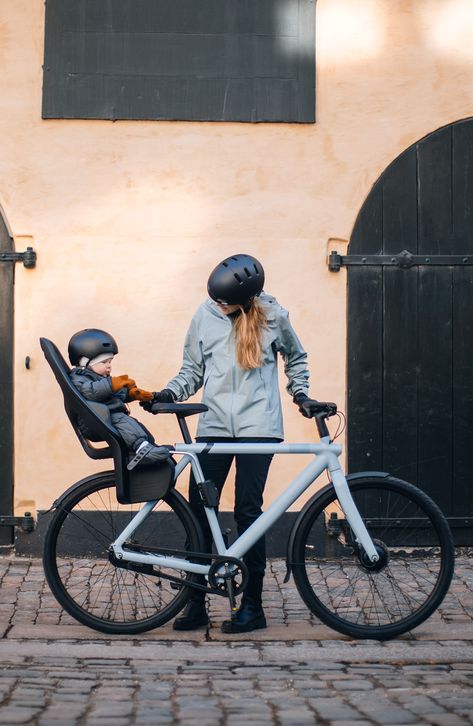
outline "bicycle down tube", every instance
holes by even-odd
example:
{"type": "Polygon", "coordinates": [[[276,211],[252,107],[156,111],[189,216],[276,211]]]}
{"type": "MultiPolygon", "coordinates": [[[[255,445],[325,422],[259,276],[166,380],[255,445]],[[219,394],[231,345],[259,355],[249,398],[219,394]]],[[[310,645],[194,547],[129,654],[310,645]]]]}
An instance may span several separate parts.
{"type": "MultiPolygon", "coordinates": [[[[329,470],[339,503],[356,538],[372,562],[376,562],[379,558],[377,551],[352,498],[346,479],[341,469],[338,458],[341,452],[340,446],[326,442],[315,444],[232,443],[210,443],[177,444],[174,453],[182,456],[176,467],[176,479],[190,462],[196,482],[203,482],[204,478],[202,470],[196,455],[204,452],[208,455],[223,454],[313,454],[316,458],[312,461],[295,477],[291,483],[242,535],[227,549],[225,545],[215,509],[205,507],[206,512],[218,555],[240,558],[259,540],[278,519],[318,477],[325,469],[329,470]]],[[[128,561],[173,568],[204,575],[208,573],[210,566],[190,562],[184,559],[162,555],[133,552],[123,549],[123,545],[137,527],[151,512],[157,502],[147,502],[113,543],[112,547],[117,557],[128,561]]]]}

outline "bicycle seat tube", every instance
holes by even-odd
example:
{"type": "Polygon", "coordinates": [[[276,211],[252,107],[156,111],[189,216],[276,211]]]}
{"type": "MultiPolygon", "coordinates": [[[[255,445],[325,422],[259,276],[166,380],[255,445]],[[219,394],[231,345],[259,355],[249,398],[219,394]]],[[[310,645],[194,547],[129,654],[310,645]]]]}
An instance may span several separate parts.
{"type": "MultiPolygon", "coordinates": [[[[215,508],[203,506],[207,517],[213,538],[218,554],[225,554],[226,548],[221,529],[217,517],[215,508]]],[[[183,457],[176,467],[176,476],[178,475],[190,460],[191,466],[196,483],[201,483],[205,481],[205,478],[199,461],[196,455],[190,452],[181,452],[176,449],[174,453],[178,454],[181,453],[183,457]],[[185,460],[183,467],[179,467],[184,458],[185,460]]]]}

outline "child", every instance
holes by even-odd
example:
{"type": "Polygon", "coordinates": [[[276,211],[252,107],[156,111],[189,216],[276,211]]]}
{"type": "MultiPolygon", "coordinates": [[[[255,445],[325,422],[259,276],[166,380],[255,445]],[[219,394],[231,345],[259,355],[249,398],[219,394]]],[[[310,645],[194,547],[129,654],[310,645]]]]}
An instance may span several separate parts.
{"type": "Polygon", "coordinates": [[[113,337],[105,331],[96,329],[85,329],[73,335],[68,346],[69,360],[74,367],[70,373],[72,382],[87,400],[102,404],[104,408],[100,407],[101,412],[112,426],[118,431],[127,446],[137,455],[130,463],[128,468],[132,468],[140,461],[147,464],[162,461],[170,457],[170,450],[164,446],[156,446],[154,437],[140,422],[129,415],[126,403],[133,400],[148,401],[153,400],[153,393],[138,388],[134,380],[125,375],[111,376],[112,359],[118,352],[118,347],[113,337]]]}

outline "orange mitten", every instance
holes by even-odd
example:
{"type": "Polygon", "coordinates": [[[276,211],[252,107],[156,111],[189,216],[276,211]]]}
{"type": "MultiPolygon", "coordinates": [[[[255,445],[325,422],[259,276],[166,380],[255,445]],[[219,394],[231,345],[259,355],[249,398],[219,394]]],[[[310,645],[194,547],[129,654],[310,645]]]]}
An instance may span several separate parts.
{"type": "Polygon", "coordinates": [[[151,401],[155,395],[153,393],[139,388],[135,386],[128,389],[128,400],[151,401]]]}
{"type": "Polygon", "coordinates": [[[123,375],[111,377],[111,381],[112,391],[116,392],[125,387],[129,389],[136,386],[136,382],[132,379],[126,374],[123,375]]]}

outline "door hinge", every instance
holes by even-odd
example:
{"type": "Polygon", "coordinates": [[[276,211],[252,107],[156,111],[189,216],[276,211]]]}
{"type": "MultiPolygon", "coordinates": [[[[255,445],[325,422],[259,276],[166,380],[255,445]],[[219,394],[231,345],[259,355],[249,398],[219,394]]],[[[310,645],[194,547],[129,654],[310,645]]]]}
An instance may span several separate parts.
{"type": "Polygon", "coordinates": [[[25,512],[23,516],[0,515],[0,526],[19,526],[23,531],[27,532],[31,532],[35,529],[35,524],[34,519],[30,512],[25,512]]]}
{"type": "Polygon", "coordinates": [[[26,252],[0,251],[0,262],[23,262],[25,268],[34,268],[36,264],[37,255],[35,250],[31,247],[27,247],[26,252]]]}
{"type": "Polygon", "coordinates": [[[330,253],[328,260],[328,265],[329,271],[338,272],[342,266],[383,266],[398,267],[402,269],[408,269],[415,266],[468,266],[473,265],[473,255],[415,255],[406,250],[394,255],[350,255],[342,256],[335,250],[330,253]]]}

